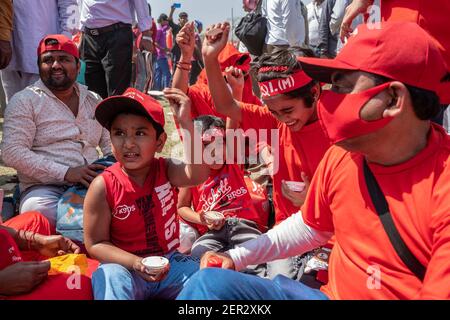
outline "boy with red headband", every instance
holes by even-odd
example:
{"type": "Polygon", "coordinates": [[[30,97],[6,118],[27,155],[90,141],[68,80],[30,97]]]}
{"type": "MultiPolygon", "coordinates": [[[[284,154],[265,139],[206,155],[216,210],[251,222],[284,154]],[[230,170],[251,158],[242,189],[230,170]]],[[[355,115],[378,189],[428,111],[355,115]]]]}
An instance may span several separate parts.
{"type": "MultiPolygon", "coordinates": [[[[223,78],[218,59],[220,53],[226,45],[230,28],[228,23],[211,26],[222,31],[217,37],[206,37],[203,48],[204,61],[210,89],[216,109],[220,113],[237,122],[244,131],[251,129],[263,129],[269,132],[273,129],[278,129],[278,137],[271,136],[267,142],[272,145],[272,152],[274,156],[273,193],[276,223],[279,223],[298,211],[303,203],[309,186],[309,181],[330,144],[324,131],[319,124],[316,109],[316,105],[321,91],[320,84],[304,73],[295,55],[289,51],[283,50],[264,55],[256,62],[257,75],[265,107],[237,102],[231,95],[223,78]],[[278,144],[280,149],[275,149],[278,144]]],[[[273,263],[269,267],[269,271],[272,277],[280,273],[295,278],[297,273],[291,260],[273,263]]]]}
{"type": "MultiPolygon", "coordinates": [[[[184,150],[188,156],[188,164],[170,159],[155,158],[155,152],[161,152],[167,137],[164,131],[165,120],[162,107],[156,100],[130,87],[122,96],[113,96],[103,101],[97,106],[95,115],[100,124],[109,130],[114,154],[118,162],[93,181],[86,196],[84,207],[85,244],[90,255],[103,263],[93,275],[94,299],[148,299],[152,298],[173,299],[178,293],[189,278],[198,268],[198,262],[191,258],[183,255],[176,250],[179,245],[179,232],[177,214],[177,194],[176,187],[186,187],[196,185],[204,181],[210,173],[208,167],[202,164],[193,164],[194,144],[190,143],[190,149],[184,150]],[[157,270],[149,269],[144,265],[143,258],[150,256],[161,256],[158,261],[169,261],[157,270]]],[[[171,103],[174,114],[186,134],[185,140],[190,142],[194,129],[190,114],[190,99],[177,89],[165,89],[165,96],[171,103]]]]}
{"type": "MultiPolygon", "coordinates": [[[[179,215],[186,221],[193,224],[201,236],[194,243],[191,250],[191,255],[200,258],[207,250],[222,251],[259,236],[265,229],[267,219],[263,218],[263,212],[258,212],[252,202],[251,196],[244,179],[244,173],[239,165],[226,163],[225,121],[217,117],[207,115],[198,117],[194,121],[201,129],[202,135],[201,139],[204,148],[210,150],[214,157],[207,161],[212,173],[204,183],[196,187],[180,189],[178,208],[179,215]],[[209,220],[208,216],[212,211],[221,213],[215,221],[209,220]]],[[[265,264],[248,269],[248,273],[256,273],[261,276],[265,276],[265,264]]]]}
{"type": "MultiPolygon", "coordinates": [[[[436,42],[415,23],[382,23],[379,29],[360,26],[334,60],[301,58],[303,69],[312,77],[318,80],[332,83],[332,90],[323,93],[318,109],[321,123],[335,145],[330,148],[318,168],[301,213],[294,215],[262,237],[244,244],[222,256],[222,267],[239,270],[247,264],[259,263],[279,257],[299,254],[325,242],[335,233],[336,241],[331,254],[328,285],[317,291],[281,277],[272,282],[217,268],[201,270],[180,295],[180,299],[444,299],[450,299],[450,152],[450,138],[439,125],[433,124],[430,120],[438,111],[450,87],[450,73],[436,42]],[[203,280],[219,279],[213,282],[203,280]]],[[[207,253],[203,259],[212,257],[207,253]]]]}

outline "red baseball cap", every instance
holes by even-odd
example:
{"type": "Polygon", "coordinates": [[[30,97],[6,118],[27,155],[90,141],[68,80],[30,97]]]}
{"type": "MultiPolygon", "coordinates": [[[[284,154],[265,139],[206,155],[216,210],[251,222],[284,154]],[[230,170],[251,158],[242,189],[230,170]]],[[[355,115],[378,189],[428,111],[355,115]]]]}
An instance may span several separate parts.
{"type": "Polygon", "coordinates": [[[108,129],[115,116],[121,113],[126,113],[133,110],[144,116],[149,116],[158,124],[164,128],[165,122],[163,107],[153,98],[148,95],[143,93],[136,89],[132,88],[128,88],[122,95],[113,96],[109,97],[98,104],[96,108],[95,115],[96,118],[102,126],[108,129]]]}
{"type": "Polygon", "coordinates": [[[41,40],[38,46],[37,51],[38,56],[46,52],[51,51],[63,51],[68,53],[79,59],[79,51],[77,47],[73,41],[66,36],[61,34],[55,34],[51,35],[48,35],[41,40]]]}
{"type": "Polygon", "coordinates": [[[450,103],[450,82],[444,80],[450,71],[443,57],[439,43],[417,24],[409,22],[385,22],[375,25],[362,25],[357,28],[354,35],[348,39],[348,43],[344,46],[335,59],[325,59],[301,57],[299,59],[305,72],[314,79],[331,84],[331,74],[338,70],[358,70],[383,76],[393,80],[399,81],[405,84],[435,92],[440,96],[442,103],[450,103]]]}

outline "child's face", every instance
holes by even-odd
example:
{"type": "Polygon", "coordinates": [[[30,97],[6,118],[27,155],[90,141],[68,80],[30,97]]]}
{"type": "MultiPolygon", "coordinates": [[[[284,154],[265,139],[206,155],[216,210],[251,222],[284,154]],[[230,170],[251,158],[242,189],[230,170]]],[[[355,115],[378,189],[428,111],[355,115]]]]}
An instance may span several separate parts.
{"type": "Polygon", "coordinates": [[[211,141],[204,141],[203,144],[204,151],[207,147],[208,152],[206,152],[207,155],[211,157],[211,159],[214,159],[215,161],[209,165],[209,168],[213,170],[219,170],[224,166],[226,158],[226,146],[225,137],[222,138],[224,139],[218,138],[216,138],[211,141]]]}
{"type": "Polygon", "coordinates": [[[301,130],[303,126],[307,124],[312,116],[315,115],[316,108],[314,104],[311,108],[307,108],[307,107],[303,99],[297,98],[292,98],[288,96],[284,95],[279,95],[264,99],[264,103],[266,104],[273,116],[277,118],[281,122],[285,123],[289,129],[295,132],[301,130]]]}
{"type": "Polygon", "coordinates": [[[121,114],[116,117],[112,123],[110,132],[113,152],[116,158],[123,166],[126,170],[131,171],[139,170],[148,167],[154,157],[155,152],[161,152],[165,142],[166,136],[164,132],[156,139],[156,131],[152,124],[145,117],[129,114],[121,114]]]}

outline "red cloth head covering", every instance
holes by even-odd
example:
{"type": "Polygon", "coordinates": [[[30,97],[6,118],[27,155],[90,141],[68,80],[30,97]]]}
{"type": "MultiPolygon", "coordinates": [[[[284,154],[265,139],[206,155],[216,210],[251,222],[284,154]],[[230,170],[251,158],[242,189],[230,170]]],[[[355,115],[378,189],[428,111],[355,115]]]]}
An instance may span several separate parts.
{"type": "MultiPolygon", "coordinates": [[[[241,53],[230,43],[229,42],[219,55],[219,63],[223,72],[227,67],[232,66],[236,67],[240,69],[245,73],[249,73],[251,59],[249,53],[241,53]]],[[[248,75],[245,79],[243,95],[242,102],[248,103],[262,105],[261,101],[255,96],[252,89],[252,84],[251,79],[248,75]]],[[[208,83],[205,70],[202,70],[197,80],[196,84],[203,84],[207,85],[208,83]]]]}

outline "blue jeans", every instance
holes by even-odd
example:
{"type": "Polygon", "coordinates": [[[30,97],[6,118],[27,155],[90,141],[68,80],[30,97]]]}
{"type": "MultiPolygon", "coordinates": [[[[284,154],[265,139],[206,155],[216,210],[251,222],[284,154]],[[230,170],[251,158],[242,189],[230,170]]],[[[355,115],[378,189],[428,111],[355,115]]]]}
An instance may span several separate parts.
{"type": "Polygon", "coordinates": [[[303,284],[280,275],[271,280],[261,278],[229,270],[214,268],[207,268],[199,271],[193,276],[177,298],[177,300],[326,300],[329,298],[319,290],[310,288],[303,284]]]}
{"type": "Polygon", "coordinates": [[[112,263],[102,264],[94,273],[92,277],[92,282],[94,297],[95,300],[146,300],[154,298],[163,299],[175,299],[189,279],[199,268],[198,260],[189,256],[186,256],[178,252],[174,252],[165,256],[170,260],[170,269],[168,274],[164,280],[160,282],[147,282],[134,271],[130,271],[121,265],[112,263]]]}
{"type": "Polygon", "coordinates": [[[160,57],[162,58],[157,58],[156,62],[154,65],[154,82],[153,89],[156,90],[161,90],[167,87],[170,87],[171,75],[168,63],[168,59],[165,57],[160,57]]]}

